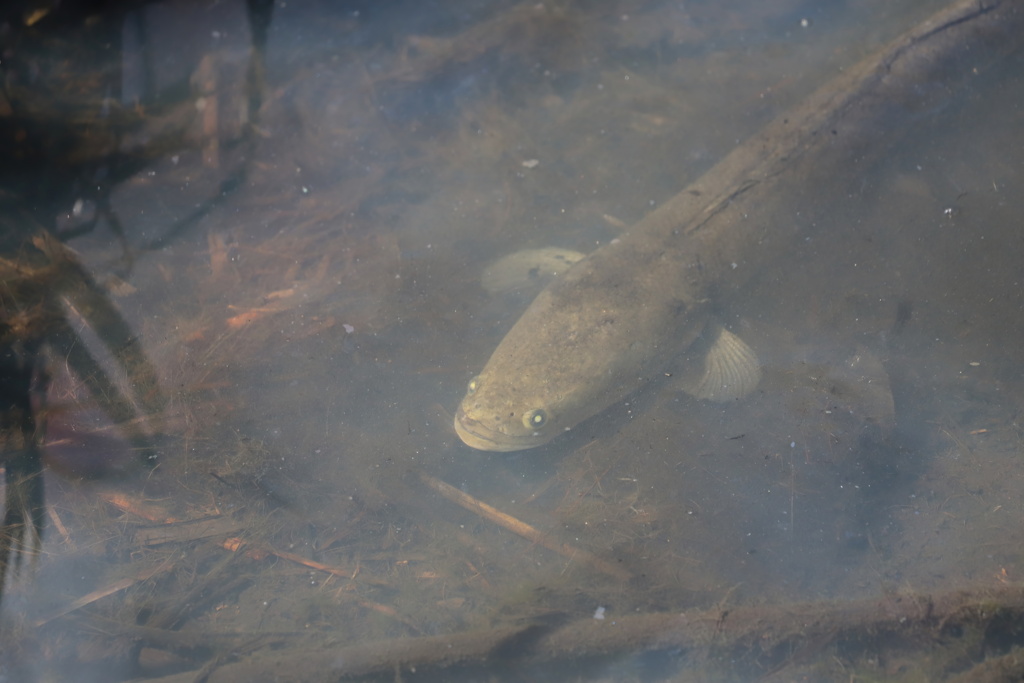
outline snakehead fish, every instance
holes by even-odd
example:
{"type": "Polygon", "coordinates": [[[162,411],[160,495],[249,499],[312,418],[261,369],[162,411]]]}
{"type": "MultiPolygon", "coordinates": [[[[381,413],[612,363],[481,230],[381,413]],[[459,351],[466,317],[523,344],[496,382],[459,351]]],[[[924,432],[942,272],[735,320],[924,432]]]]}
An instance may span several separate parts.
{"type": "Polygon", "coordinates": [[[843,73],[727,155],[707,173],[630,228],[621,238],[591,253],[543,290],[504,337],[483,369],[470,382],[455,419],[455,430],[466,445],[486,451],[513,451],[542,445],[641,388],[699,341],[704,351],[686,353],[698,365],[687,390],[703,398],[729,400],[752,390],[760,377],[755,354],[737,337],[713,322],[712,305],[730,298],[764,265],[776,260],[862,182],[871,165],[914,123],[948,102],[952,92],[1024,42],[1024,0],[968,0],[954,3],[843,73]]]}

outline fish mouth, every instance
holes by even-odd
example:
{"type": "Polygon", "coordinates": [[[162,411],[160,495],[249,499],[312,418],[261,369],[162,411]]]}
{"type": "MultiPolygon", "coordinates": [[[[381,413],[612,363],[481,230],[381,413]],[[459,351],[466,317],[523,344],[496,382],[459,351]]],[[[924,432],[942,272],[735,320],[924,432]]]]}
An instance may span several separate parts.
{"type": "Polygon", "coordinates": [[[525,443],[519,439],[488,428],[478,421],[468,417],[460,405],[454,420],[454,428],[460,439],[468,446],[478,450],[500,452],[508,452],[526,449],[541,443],[525,443]]]}

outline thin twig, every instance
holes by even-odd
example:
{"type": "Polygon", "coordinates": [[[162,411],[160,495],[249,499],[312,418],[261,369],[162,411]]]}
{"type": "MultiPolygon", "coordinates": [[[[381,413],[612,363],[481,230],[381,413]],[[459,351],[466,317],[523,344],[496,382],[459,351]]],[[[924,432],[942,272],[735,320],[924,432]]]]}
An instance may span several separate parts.
{"type": "Polygon", "coordinates": [[[579,561],[616,578],[626,580],[632,578],[631,573],[624,568],[600,558],[589,552],[566,543],[561,543],[551,538],[534,527],[491,506],[430,475],[421,472],[421,479],[429,486],[447,499],[476,514],[530,541],[564,556],[571,560],[579,561]]]}

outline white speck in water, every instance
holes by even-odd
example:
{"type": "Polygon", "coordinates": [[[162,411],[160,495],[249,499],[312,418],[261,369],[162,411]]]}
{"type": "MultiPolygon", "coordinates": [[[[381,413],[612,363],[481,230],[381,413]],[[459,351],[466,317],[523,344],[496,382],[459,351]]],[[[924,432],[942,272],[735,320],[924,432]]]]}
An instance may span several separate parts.
{"type": "Polygon", "coordinates": [[[795,441],[791,441],[790,447],[793,448],[796,446],[795,441]]]}
{"type": "Polygon", "coordinates": [[[738,264],[734,262],[731,263],[731,268],[734,269],[738,268],[738,264]]]}
{"type": "Polygon", "coordinates": [[[605,607],[600,606],[596,608],[593,618],[597,620],[605,620],[605,607]]]}
{"type": "Polygon", "coordinates": [[[535,168],[540,163],[538,159],[529,159],[521,162],[522,166],[529,169],[535,168]]]}
{"type": "Polygon", "coordinates": [[[354,332],[354,327],[351,325],[346,323],[342,325],[346,332],[350,334],[354,332]]]}

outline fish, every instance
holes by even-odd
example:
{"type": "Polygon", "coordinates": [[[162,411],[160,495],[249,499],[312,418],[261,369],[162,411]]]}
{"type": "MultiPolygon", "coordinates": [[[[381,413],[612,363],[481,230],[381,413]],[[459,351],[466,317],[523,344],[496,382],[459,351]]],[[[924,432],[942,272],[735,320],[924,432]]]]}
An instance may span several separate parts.
{"type": "Polygon", "coordinates": [[[729,153],[708,172],[640,220],[617,239],[585,256],[539,293],[500,342],[481,371],[471,379],[455,414],[454,429],[464,444],[477,450],[507,452],[542,446],[668,373],[684,358],[685,389],[702,398],[730,402],[754,390],[761,374],[755,352],[717,320],[720,303],[742,294],[742,287],[768,264],[778,261],[840,202],[900,135],[947,103],[955,90],[1024,43],[1024,0],[960,1],[943,9],[841,74],[729,153]]]}

